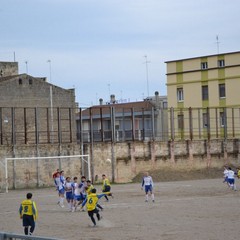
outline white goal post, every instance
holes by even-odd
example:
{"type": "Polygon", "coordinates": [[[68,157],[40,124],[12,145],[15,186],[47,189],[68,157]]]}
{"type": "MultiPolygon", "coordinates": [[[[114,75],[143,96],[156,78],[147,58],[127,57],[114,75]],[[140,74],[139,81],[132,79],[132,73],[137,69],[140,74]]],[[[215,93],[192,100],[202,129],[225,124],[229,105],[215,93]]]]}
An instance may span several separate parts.
{"type": "Polygon", "coordinates": [[[9,190],[9,181],[8,166],[8,162],[11,161],[31,160],[36,160],[36,161],[40,160],[58,159],[60,162],[60,159],[73,158],[77,158],[81,159],[81,174],[84,175],[85,164],[87,164],[87,170],[88,178],[91,179],[91,172],[90,159],[89,155],[69,155],[65,156],[57,156],[39,157],[21,157],[9,158],[5,158],[4,164],[2,164],[5,168],[5,190],[7,194],[9,190]]]}

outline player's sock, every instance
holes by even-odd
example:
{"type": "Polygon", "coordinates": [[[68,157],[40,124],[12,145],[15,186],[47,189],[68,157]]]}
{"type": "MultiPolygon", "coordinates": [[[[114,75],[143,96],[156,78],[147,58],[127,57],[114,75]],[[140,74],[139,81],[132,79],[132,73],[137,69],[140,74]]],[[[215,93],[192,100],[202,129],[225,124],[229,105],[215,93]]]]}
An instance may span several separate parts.
{"type": "Polygon", "coordinates": [[[64,198],[62,197],[60,197],[60,203],[61,207],[64,207],[64,198]]]}
{"type": "Polygon", "coordinates": [[[153,202],[155,199],[154,198],[154,194],[152,192],[151,197],[153,202]]]}
{"type": "Polygon", "coordinates": [[[28,227],[24,227],[24,231],[25,235],[28,235],[28,227]]]}
{"type": "Polygon", "coordinates": [[[69,201],[68,206],[69,210],[71,210],[72,209],[72,205],[69,201]]]}
{"type": "Polygon", "coordinates": [[[148,199],[148,194],[146,194],[145,202],[146,201],[147,203],[148,199]]]}

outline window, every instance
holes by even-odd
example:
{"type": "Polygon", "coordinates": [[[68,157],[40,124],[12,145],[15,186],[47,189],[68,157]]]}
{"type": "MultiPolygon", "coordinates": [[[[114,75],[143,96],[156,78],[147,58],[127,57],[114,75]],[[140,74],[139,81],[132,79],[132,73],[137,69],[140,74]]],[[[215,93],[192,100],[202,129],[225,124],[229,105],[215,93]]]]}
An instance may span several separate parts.
{"type": "Polygon", "coordinates": [[[220,112],[220,120],[219,118],[220,122],[220,126],[223,127],[225,126],[225,119],[224,112],[220,112]]]}
{"type": "Polygon", "coordinates": [[[219,84],[219,98],[225,98],[226,97],[225,92],[225,84],[219,84]]]}
{"type": "Polygon", "coordinates": [[[208,100],[208,86],[202,86],[202,100],[208,100]]]}
{"type": "Polygon", "coordinates": [[[224,67],[225,65],[225,61],[223,60],[218,60],[218,67],[224,67]]]}
{"type": "Polygon", "coordinates": [[[207,113],[203,113],[202,115],[203,119],[203,127],[206,128],[208,127],[208,114],[207,113]]]}
{"type": "Polygon", "coordinates": [[[208,63],[206,62],[202,62],[201,65],[201,69],[203,70],[208,68],[208,63]]]}
{"type": "Polygon", "coordinates": [[[184,115],[183,114],[179,114],[178,117],[178,128],[180,129],[184,129],[184,115]]]}
{"type": "Polygon", "coordinates": [[[184,100],[183,92],[183,88],[177,88],[177,101],[179,102],[184,100]]]}
{"type": "Polygon", "coordinates": [[[29,81],[29,85],[32,85],[32,79],[30,77],[29,81]]]}
{"type": "Polygon", "coordinates": [[[19,78],[19,85],[22,85],[22,80],[23,79],[19,78]]]}

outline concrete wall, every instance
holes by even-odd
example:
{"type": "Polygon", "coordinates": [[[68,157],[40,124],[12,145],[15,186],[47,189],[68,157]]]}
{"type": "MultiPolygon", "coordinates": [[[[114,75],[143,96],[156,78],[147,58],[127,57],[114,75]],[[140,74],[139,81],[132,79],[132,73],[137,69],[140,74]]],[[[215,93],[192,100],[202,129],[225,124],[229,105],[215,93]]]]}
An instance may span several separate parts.
{"type": "MultiPolygon", "coordinates": [[[[107,175],[110,179],[114,178],[116,182],[129,182],[140,172],[148,170],[160,170],[167,167],[177,171],[186,168],[200,169],[210,167],[221,167],[225,164],[240,164],[239,157],[240,147],[240,143],[239,139],[225,141],[220,140],[200,141],[156,142],[142,142],[120,143],[103,143],[84,145],[85,154],[90,154],[92,163],[92,175],[96,182],[100,182],[102,173],[107,175]]],[[[18,161],[9,161],[8,167],[9,183],[10,188],[45,186],[53,185],[52,174],[57,168],[61,168],[65,170],[66,176],[76,176],[80,177],[82,168],[80,158],[76,159],[65,159],[60,161],[57,159],[52,160],[34,161],[30,160],[18,161]]],[[[3,164],[5,157],[20,157],[43,156],[72,155],[81,154],[80,145],[74,144],[48,145],[27,145],[19,147],[15,146],[14,148],[5,146],[0,146],[0,185],[4,189],[5,173],[3,164]]]]}

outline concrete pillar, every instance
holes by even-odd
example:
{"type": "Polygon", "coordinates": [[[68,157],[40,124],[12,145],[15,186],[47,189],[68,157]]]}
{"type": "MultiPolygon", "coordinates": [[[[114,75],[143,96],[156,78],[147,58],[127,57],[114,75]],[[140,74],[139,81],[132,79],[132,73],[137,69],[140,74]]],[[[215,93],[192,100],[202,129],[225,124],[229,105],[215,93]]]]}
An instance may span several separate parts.
{"type": "Polygon", "coordinates": [[[171,163],[175,164],[175,153],[174,149],[175,147],[174,140],[172,140],[171,142],[170,140],[169,148],[170,146],[169,152],[170,150],[170,155],[171,163]]]}
{"type": "Polygon", "coordinates": [[[190,139],[188,142],[188,150],[189,158],[189,162],[192,166],[194,158],[193,157],[193,143],[190,139]]]}
{"type": "Polygon", "coordinates": [[[133,143],[130,143],[130,147],[131,161],[131,171],[134,176],[136,175],[136,166],[135,151],[135,142],[131,142],[133,143]]]}
{"type": "Polygon", "coordinates": [[[211,166],[211,144],[210,140],[207,140],[206,142],[206,146],[207,160],[207,168],[210,168],[211,166]]]}
{"type": "Polygon", "coordinates": [[[155,141],[151,141],[153,142],[150,142],[151,146],[150,150],[151,148],[151,159],[152,169],[155,169],[156,165],[156,152],[155,145],[155,141]]]}

